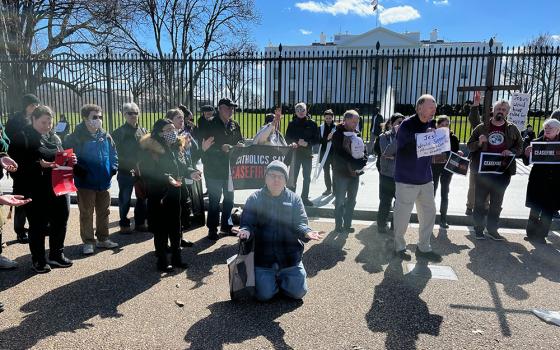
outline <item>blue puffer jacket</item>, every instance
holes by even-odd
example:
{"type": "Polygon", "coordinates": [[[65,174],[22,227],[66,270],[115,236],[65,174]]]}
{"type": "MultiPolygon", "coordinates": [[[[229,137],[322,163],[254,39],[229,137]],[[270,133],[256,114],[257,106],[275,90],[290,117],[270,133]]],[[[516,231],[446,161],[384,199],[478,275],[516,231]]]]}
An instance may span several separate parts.
{"type": "Polygon", "coordinates": [[[118,169],[118,160],[113,140],[108,133],[101,129],[97,131],[95,137],[91,134],[83,122],[76,127],[74,132],[65,139],[64,148],[73,148],[74,152],[77,156],[78,162],[74,168],[75,182],[76,187],[98,191],[103,191],[109,189],[111,184],[111,179],[118,169]]]}

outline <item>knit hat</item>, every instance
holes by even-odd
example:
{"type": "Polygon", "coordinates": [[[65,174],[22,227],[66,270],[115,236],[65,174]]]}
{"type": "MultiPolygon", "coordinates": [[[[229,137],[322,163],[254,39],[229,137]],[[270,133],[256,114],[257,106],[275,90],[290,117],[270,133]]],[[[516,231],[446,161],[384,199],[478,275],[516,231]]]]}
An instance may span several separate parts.
{"type": "Polygon", "coordinates": [[[265,174],[265,175],[269,173],[268,172],[272,170],[280,172],[285,176],[286,182],[288,179],[288,169],[286,165],[282,162],[278,160],[275,160],[268,164],[265,174]]]}
{"type": "Polygon", "coordinates": [[[39,99],[36,95],[32,94],[25,94],[22,99],[24,109],[25,108],[32,104],[39,104],[41,103],[39,99]]]}

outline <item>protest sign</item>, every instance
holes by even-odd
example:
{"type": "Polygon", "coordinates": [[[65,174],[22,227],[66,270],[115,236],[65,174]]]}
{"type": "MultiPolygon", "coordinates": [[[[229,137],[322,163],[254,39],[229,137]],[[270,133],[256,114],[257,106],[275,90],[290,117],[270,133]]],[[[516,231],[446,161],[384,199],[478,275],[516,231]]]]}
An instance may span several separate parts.
{"type": "Polygon", "coordinates": [[[62,133],[66,130],[67,124],[66,122],[58,122],[56,126],[54,131],[57,133],[62,133]]]}
{"type": "Polygon", "coordinates": [[[72,192],[76,192],[77,190],[74,183],[73,174],[73,165],[70,158],[74,155],[73,149],[68,149],[66,150],[57,152],[55,157],[55,161],[56,167],[52,169],[52,182],[53,190],[56,196],[64,195],[72,192]]]}
{"type": "Polygon", "coordinates": [[[268,164],[275,160],[279,160],[287,164],[291,158],[291,147],[281,147],[265,145],[254,145],[247,147],[233,148],[230,152],[230,167],[231,177],[233,184],[233,189],[255,189],[262,188],[265,184],[264,180],[266,168],[268,164]]]}
{"type": "Polygon", "coordinates": [[[560,164],[560,142],[532,142],[531,144],[532,150],[530,154],[530,163],[537,164],[560,164]]]}
{"type": "Polygon", "coordinates": [[[529,109],[530,99],[530,94],[516,92],[512,94],[510,104],[510,111],[508,117],[508,121],[517,126],[520,131],[524,130],[526,126],[527,114],[529,109]]]}
{"type": "Polygon", "coordinates": [[[464,158],[453,152],[452,152],[445,166],[444,165],[444,169],[456,174],[465,175],[466,177],[470,161],[468,158],[464,158]]]}
{"type": "Polygon", "coordinates": [[[508,156],[504,156],[499,153],[491,153],[483,152],[480,154],[479,173],[482,174],[486,173],[495,174],[503,174],[509,167],[516,157],[513,155],[508,156]]]}
{"type": "Polygon", "coordinates": [[[449,128],[437,128],[433,132],[421,133],[416,134],[417,158],[436,155],[445,152],[450,151],[451,148],[449,128]]]}

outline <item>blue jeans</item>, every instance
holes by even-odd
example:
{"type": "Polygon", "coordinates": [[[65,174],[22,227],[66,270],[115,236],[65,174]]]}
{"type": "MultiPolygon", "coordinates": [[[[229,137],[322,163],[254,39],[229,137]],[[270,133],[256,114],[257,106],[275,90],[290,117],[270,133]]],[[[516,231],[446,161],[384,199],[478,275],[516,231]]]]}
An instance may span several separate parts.
{"type": "Polygon", "coordinates": [[[207,224],[208,229],[213,231],[217,229],[219,223],[220,201],[222,193],[224,197],[222,205],[221,223],[221,227],[225,228],[229,226],[228,222],[233,208],[234,195],[233,191],[228,191],[228,180],[206,178],[206,183],[208,191],[209,205],[208,209],[207,224]]]}
{"type": "Polygon", "coordinates": [[[281,269],[279,268],[278,264],[274,264],[271,268],[260,267],[256,266],[255,270],[256,298],[261,301],[267,301],[274,297],[280,290],[289,297],[296,299],[302,299],[307,292],[308,289],[306,281],[306,272],[302,262],[301,261],[298,265],[281,269]]]}
{"type": "MultiPolygon", "coordinates": [[[[127,217],[131,204],[131,197],[134,186],[135,178],[129,174],[119,172],[117,175],[117,179],[119,187],[119,213],[120,217],[119,224],[122,227],[130,227],[130,221],[127,217]]],[[[134,212],[135,226],[144,225],[147,218],[147,208],[146,199],[138,199],[137,197],[134,212]]]]}
{"type": "Polygon", "coordinates": [[[351,227],[353,214],[356,203],[356,198],[359,185],[359,177],[335,176],[335,208],[334,212],[335,220],[335,225],[338,229],[344,227],[349,228],[351,227]]]}

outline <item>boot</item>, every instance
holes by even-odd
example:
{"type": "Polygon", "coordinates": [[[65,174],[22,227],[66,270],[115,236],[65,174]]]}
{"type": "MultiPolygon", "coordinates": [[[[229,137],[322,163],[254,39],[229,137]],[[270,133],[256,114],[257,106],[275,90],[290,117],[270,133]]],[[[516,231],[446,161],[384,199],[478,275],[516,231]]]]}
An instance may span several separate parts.
{"type": "Polygon", "coordinates": [[[168,256],[164,253],[158,255],[157,266],[160,271],[165,272],[169,272],[173,271],[173,267],[169,264],[167,257],[168,256]]]}
{"type": "Polygon", "coordinates": [[[181,250],[177,250],[172,253],[172,257],[171,261],[173,266],[178,268],[185,269],[189,266],[184,262],[182,261],[181,250]]]}

